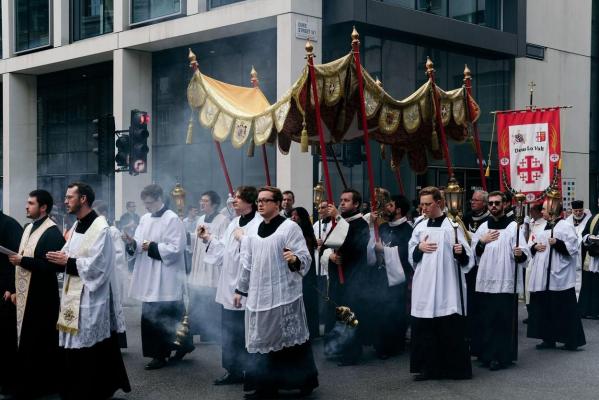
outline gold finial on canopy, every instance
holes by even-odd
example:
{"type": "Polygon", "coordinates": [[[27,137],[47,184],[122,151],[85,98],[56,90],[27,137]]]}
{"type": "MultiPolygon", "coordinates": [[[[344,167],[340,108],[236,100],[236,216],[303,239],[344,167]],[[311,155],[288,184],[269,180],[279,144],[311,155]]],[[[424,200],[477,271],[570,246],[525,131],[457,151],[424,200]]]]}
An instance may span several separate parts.
{"type": "Polygon", "coordinates": [[[380,81],[378,77],[376,77],[375,82],[376,85],[382,88],[382,86],[383,86],[381,81],[380,81]]]}
{"type": "Polygon", "coordinates": [[[351,36],[352,40],[352,44],[359,42],[359,34],[356,29],[354,25],[353,28],[351,36]]]}
{"type": "Polygon", "coordinates": [[[465,64],[464,73],[464,82],[465,82],[472,79],[471,76],[471,71],[468,66],[469,65],[465,64]]]}
{"type": "Polygon", "coordinates": [[[250,74],[251,79],[251,83],[254,84],[258,82],[258,74],[254,67],[255,66],[252,66],[250,74]]]}
{"type": "Polygon", "coordinates": [[[434,64],[430,58],[431,57],[427,56],[427,60],[425,64],[426,72],[429,76],[436,71],[434,69],[434,64]]]}
{"type": "Polygon", "coordinates": [[[308,38],[305,45],[305,50],[308,56],[312,56],[313,54],[313,46],[310,40],[310,38],[308,38]]]}
{"type": "Polygon", "coordinates": [[[189,47],[188,59],[190,64],[188,65],[192,68],[198,67],[197,66],[198,64],[196,55],[189,47]]]}

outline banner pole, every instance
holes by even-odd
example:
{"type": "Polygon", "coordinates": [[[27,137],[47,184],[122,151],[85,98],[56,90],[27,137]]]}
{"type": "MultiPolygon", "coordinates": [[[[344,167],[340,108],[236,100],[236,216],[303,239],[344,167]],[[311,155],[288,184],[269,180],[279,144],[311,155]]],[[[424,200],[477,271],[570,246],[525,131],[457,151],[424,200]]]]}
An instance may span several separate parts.
{"type": "Polygon", "coordinates": [[[465,65],[464,74],[464,86],[466,90],[466,110],[469,122],[472,126],[474,135],[473,136],[474,141],[477,155],[479,170],[482,186],[484,191],[487,191],[487,183],[483,165],[482,149],[481,148],[480,139],[477,121],[473,121],[474,110],[472,109],[470,101],[472,88],[471,82],[472,78],[471,76],[471,72],[467,65],[465,65]]]}
{"type": "MultiPolygon", "coordinates": [[[[263,162],[264,170],[266,181],[266,186],[271,186],[271,182],[270,177],[268,160],[266,148],[266,143],[265,143],[259,147],[261,147],[263,162]]],[[[253,65],[250,73],[251,81],[254,88],[259,88],[259,83],[258,74],[253,65]]]]}

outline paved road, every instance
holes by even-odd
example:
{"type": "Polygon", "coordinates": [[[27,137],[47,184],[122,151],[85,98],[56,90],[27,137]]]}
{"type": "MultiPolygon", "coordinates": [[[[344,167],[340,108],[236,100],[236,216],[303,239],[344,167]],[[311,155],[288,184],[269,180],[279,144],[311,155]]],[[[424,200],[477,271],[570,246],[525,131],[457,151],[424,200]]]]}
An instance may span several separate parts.
{"type": "MultiPolygon", "coordinates": [[[[467,381],[438,381],[414,382],[409,373],[409,356],[405,354],[383,361],[376,359],[371,349],[366,352],[363,364],[353,367],[337,367],[335,362],[325,360],[322,356],[322,342],[317,340],[313,345],[320,376],[320,386],[309,399],[396,399],[400,398],[419,399],[469,399],[502,400],[525,399],[530,400],[569,399],[599,399],[599,321],[584,320],[584,325],[588,344],[576,353],[559,350],[538,351],[534,347],[538,341],[525,338],[526,325],[520,324],[519,341],[520,351],[518,364],[506,370],[491,372],[473,363],[474,379],[467,381]]],[[[242,399],[241,386],[215,387],[211,382],[223,373],[220,367],[220,346],[211,344],[200,344],[194,352],[178,364],[156,371],[146,371],[142,368],[147,361],[141,357],[140,332],[140,307],[127,307],[129,348],[123,352],[133,390],[129,395],[118,395],[131,400],[242,399]]],[[[521,317],[526,314],[522,306],[520,313],[521,317]]]]}

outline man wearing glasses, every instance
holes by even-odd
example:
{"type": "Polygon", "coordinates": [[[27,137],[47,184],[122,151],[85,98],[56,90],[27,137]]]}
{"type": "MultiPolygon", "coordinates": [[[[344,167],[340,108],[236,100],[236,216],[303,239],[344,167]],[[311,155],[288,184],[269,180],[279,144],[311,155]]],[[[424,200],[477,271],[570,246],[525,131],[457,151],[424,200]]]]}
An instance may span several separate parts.
{"type": "Polygon", "coordinates": [[[267,186],[258,190],[258,213],[264,218],[258,227],[257,235],[242,236],[240,256],[241,270],[232,304],[237,308],[242,308],[242,297],[247,297],[245,317],[246,347],[250,356],[245,376],[244,391],[255,391],[245,396],[250,399],[275,398],[279,389],[299,389],[301,395],[308,395],[318,386],[317,371],[313,357],[302,293],[302,280],[310,268],[311,258],[300,225],[279,215],[283,196],[279,189],[267,186]]]}

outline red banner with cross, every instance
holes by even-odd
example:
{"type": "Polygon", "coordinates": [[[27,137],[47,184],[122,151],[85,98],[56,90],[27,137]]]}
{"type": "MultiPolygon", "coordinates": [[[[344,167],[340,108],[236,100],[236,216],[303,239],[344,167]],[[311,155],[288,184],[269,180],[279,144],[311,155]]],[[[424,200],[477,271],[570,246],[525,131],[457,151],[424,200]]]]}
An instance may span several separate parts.
{"type": "Polygon", "coordinates": [[[561,156],[560,131],[560,116],[558,108],[500,113],[497,115],[498,151],[501,190],[505,191],[507,186],[518,192],[525,193],[528,202],[539,200],[551,185],[555,185],[557,190],[561,190],[561,179],[558,169],[561,156]]]}

